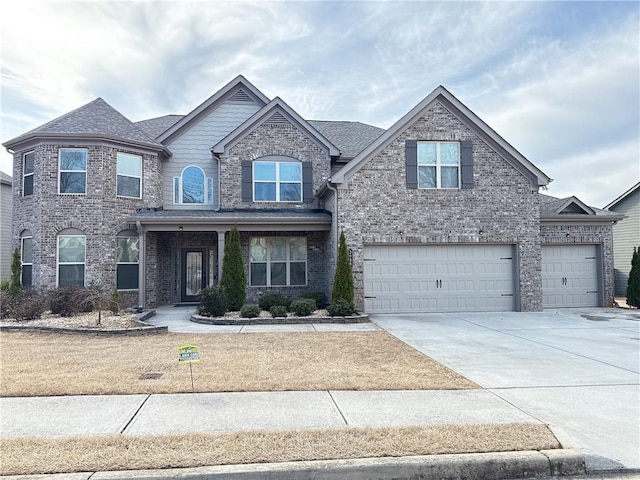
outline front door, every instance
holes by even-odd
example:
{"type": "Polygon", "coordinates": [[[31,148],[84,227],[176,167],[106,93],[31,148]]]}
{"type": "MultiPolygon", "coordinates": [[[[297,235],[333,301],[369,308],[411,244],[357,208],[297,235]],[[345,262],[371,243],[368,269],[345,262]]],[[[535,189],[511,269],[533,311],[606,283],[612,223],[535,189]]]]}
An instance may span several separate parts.
{"type": "Polygon", "coordinates": [[[208,274],[206,248],[185,248],[182,250],[181,273],[181,302],[197,302],[197,296],[201,289],[207,286],[207,280],[208,274]]]}

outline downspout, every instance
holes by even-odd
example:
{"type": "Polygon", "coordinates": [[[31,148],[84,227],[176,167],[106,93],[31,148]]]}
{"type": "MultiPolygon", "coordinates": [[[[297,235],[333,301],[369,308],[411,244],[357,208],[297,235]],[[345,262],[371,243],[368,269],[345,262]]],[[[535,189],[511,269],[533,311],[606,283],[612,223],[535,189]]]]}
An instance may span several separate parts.
{"type": "Polygon", "coordinates": [[[334,255],[337,260],[338,240],[338,190],[333,186],[331,177],[327,182],[327,188],[334,192],[334,216],[335,220],[332,224],[333,235],[334,241],[334,255]]]}
{"type": "Polygon", "coordinates": [[[214,147],[211,147],[210,150],[212,154],[212,158],[216,161],[218,166],[217,170],[218,192],[218,205],[215,211],[220,211],[221,207],[221,161],[220,156],[213,151],[214,147]]]}

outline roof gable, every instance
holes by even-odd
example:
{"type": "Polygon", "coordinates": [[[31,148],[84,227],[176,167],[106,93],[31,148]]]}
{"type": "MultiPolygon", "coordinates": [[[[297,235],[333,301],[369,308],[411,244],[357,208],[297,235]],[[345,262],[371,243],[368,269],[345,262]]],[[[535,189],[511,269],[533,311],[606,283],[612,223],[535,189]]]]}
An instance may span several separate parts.
{"type": "Polygon", "coordinates": [[[338,184],[346,182],[373,157],[393,141],[399,135],[437,102],[439,102],[460,120],[470,128],[481,138],[502,156],[508,162],[524,175],[530,179],[533,188],[546,185],[552,181],[551,179],[522,155],[446,89],[442,85],[438,87],[355,157],[332,177],[331,181],[338,184]]]}
{"type": "Polygon", "coordinates": [[[617,206],[631,196],[640,192],[640,182],[636,184],[624,193],[603,208],[609,210],[617,206]]]}
{"type": "Polygon", "coordinates": [[[310,124],[299,115],[280,98],[277,97],[248,119],[213,146],[212,151],[215,154],[228,154],[229,149],[239,142],[250,133],[263,124],[291,124],[312,139],[319,145],[327,151],[330,156],[336,156],[340,155],[339,149],[310,124]]]}
{"type": "Polygon", "coordinates": [[[556,224],[588,224],[609,223],[621,220],[624,216],[609,211],[589,206],[574,196],[563,198],[558,198],[548,195],[540,194],[540,217],[542,222],[556,224]]]}
{"type": "Polygon", "coordinates": [[[64,139],[69,138],[80,139],[109,139],[153,148],[157,150],[167,150],[164,146],[159,143],[141,128],[133,123],[101,98],[97,99],[85,105],[63,115],[5,143],[4,147],[11,148],[34,139],[64,139]]]}
{"type": "Polygon", "coordinates": [[[239,75],[223,87],[188,114],[184,116],[158,136],[158,141],[164,143],[170,141],[187,129],[197,120],[225,101],[241,103],[246,102],[256,102],[262,107],[268,103],[269,99],[246,79],[241,75],[239,75]]]}

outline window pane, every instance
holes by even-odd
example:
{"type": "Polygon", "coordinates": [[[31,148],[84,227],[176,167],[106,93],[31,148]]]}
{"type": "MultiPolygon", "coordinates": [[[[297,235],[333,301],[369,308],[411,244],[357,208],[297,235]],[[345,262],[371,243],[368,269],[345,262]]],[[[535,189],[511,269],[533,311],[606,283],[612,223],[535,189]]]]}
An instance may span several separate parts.
{"type": "Polygon", "coordinates": [[[66,173],[64,172],[60,174],[60,193],[85,193],[86,173],[66,173]]]}
{"type": "Polygon", "coordinates": [[[34,162],[35,154],[33,153],[29,153],[25,155],[24,156],[24,170],[23,175],[25,175],[30,174],[34,172],[34,162]]]}
{"type": "Polygon", "coordinates": [[[436,164],[436,144],[427,142],[418,142],[417,147],[418,164],[436,164]]]}
{"type": "Polygon", "coordinates": [[[84,265],[59,265],[59,285],[73,285],[84,286],[84,265]]]}
{"type": "Polygon", "coordinates": [[[301,163],[293,162],[289,162],[287,163],[280,163],[280,181],[295,181],[302,182],[301,163]]]}
{"type": "Polygon", "coordinates": [[[286,256],[287,240],[283,238],[272,238],[270,244],[271,249],[270,260],[273,261],[286,261],[286,256]]]}
{"type": "Polygon", "coordinates": [[[207,178],[207,204],[212,205],[213,203],[213,179],[211,178],[207,178]]]}
{"type": "Polygon", "coordinates": [[[255,183],[254,186],[255,188],[254,197],[256,201],[276,201],[276,183],[255,183]]]}
{"type": "Polygon", "coordinates": [[[441,167],[441,188],[458,188],[458,167],[441,167]]]}
{"type": "Polygon", "coordinates": [[[58,239],[59,252],[58,250],[58,260],[60,263],[71,262],[85,262],[85,237],[67,237],[61,236],[58,239]]]}
{"type": "Polygon", "coordinates": [[[250,262],[266,262],[267,256],[266,240],[262,238],[252,238],[250,242],[250,262]]]}
{"type": "Polygon", "coordinates": [[[138,289],[138,277],[139,269],[137,264],[121,264],[117,265],[116,280],[116,288],[120,290],[123,289],[138,289]]]}
{"type": "Polygon", "coordinates": [[[140,198],[140,180],[139,178],[124,176],[117,176],[117,195],[129,197],[140,198]]]}
{"type": "Polygon", "coordinates": [[[272,181],[276,181],[276,164],[269,162],[254,162],[254,180],[272,181]]]}
{"type": "Polygon", "coordinates": [[[251,267],[251,286],[266,286],[266,263],[252,263],[250,269],[251,267]]]}
{"type": "Polygon", "coordinates": [[[23,195],[25,196],[32,195],[33,193],[33,181],[34,177],[32,173],[31,175],[24,177],[24,182],[23,195]]]}
{"type": "Polygon", "coordinates": [[[418,166],[418,184],[419,188],[436,188],[436,167],[428,167],[418,166]]]}
{"type": "Polygon", "coordinates": [[[459,143],[440,143],[440,158],[441,164],[454,165],[458,165],[460,156],[459,153],[459,143]]]}
{"type": "Polygon", "coordinates": [[[306,263],[302,262],[292,262],[290,265],[290,285],[306,285],[306,263]]]}
{"type": "Polygon", "coordinates": [[[82,171],[86,170],[86,151],[82,150],[70,150],[62,149],[60,155],[60,170],[69,170],[82,171]]]}
{"type": "Polygon", "coordinates": [[[279,286],[286,285],[286,263],[271,263],[271,286],[279,286]]]}
{"type": "Polygon", "coordinates": [[[134,176],[141,177],[141,157],[139,156],[126,154],[122,153],[117,153],[117,174],[120,175],[134,176]]]}
{"type": "Polygon", "coordinates": [[[28,264],[32,263],[32,254],[33,238],[23,238],[22,241],[22,258],[21,256],[22,263],[26,263],[28,264]]]}
{"type": "Polygon", "coordinates": [[[301,184],[293,184],[285,183],[280,185],[280,201],[302,201],[301,192],[301,184]]]}
{"type": "Polygon", "coordinates": [[[182,179],[183,199],[183,203],[204,203],[204,174],[199,168],[193,167],[188,167],[183,173],[182,179]]]}
{"type": "Polygon", "coordinates": [[[291,261],[306,261],[306,238],[290,238],[290,257],[291,261]]]}
{"type": "Polygon", "coordinates": [[[21,280],[22,284],[24,287],[31,286],[32,284],[32,265],[23,265],[22,268],[22,273],[21,280]]]}
{"type": "Polygon", "coordinates": [[[130,263],[139,261],[138,241],[138,237],[117,237],[116,260],[117,263],[130,263]]]}

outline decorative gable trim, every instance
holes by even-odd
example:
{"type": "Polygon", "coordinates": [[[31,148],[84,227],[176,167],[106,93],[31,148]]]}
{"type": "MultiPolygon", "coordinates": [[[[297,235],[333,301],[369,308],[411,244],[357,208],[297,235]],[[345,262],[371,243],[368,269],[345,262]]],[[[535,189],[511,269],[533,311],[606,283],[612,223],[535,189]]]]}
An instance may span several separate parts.
{"type": "Polygon", "coordinates": [[[624,193],[608,204],[603,208],[609,210],[614,207],[615,207],[626,199],[640,189],[640,182],[638,182],[632,187],[624,193]]]}
{"type": "Polygon", "coordinates": [[[327,152],[331,156],[339,156],[340,152],[338,148],[299,115],[280,98],[277,97],[261,109],[212,147],[212,152],[217,155],[228,155],[229,149],[238,143],[262,124],[290,124],[302,132],[310,139],[327,152]]]}
{"type": "Polygon", "coordinates": [[[360,153],[331,178],[333,184],[342,184],[348,182],[365,164],[397,138],[406,128],[417,120],[424,112],[432,107],[435,103],[439,102],[480,137],[507,161],[530,180],[532,188],[536,189],[547,184],[553,180],[535,166],[454,96],[442,86],[438,86],[437,88],[360,153]]]}
{"type": "Polygon", "coordinates": [[[591,215],[595,215],[595,212],[592,208],[585,204],[576,197],[574,196],[564,199],[565,200],[555,212],[557,214],[568,214],[591,215]]]}
{"type": "Polygon", "coordinates": [[[181,133],[184,129],[189,127],[192,123],[225,101],[233,99],[234,102],[241,102],[254,101],[262,107],[269,103],[269,99],[246,79],[241,74],[234,79],[180,120],[158,137],[159,142],[164,143],[170,141],[181,133]]]}

